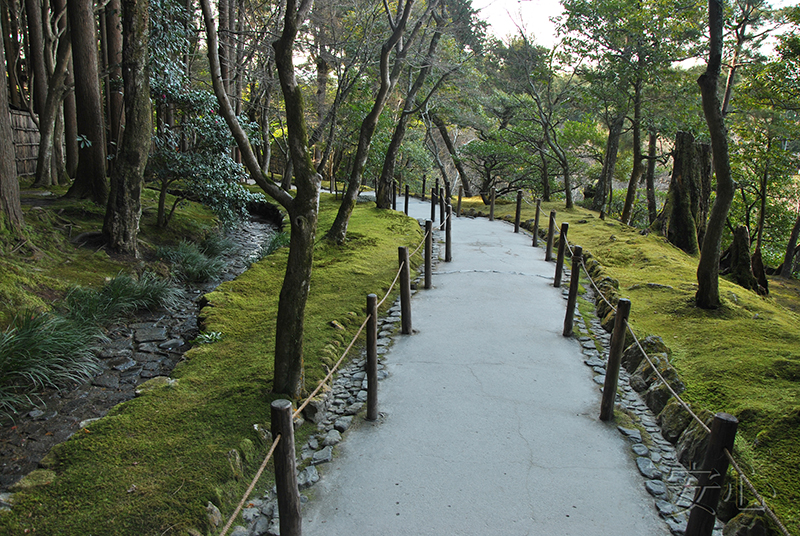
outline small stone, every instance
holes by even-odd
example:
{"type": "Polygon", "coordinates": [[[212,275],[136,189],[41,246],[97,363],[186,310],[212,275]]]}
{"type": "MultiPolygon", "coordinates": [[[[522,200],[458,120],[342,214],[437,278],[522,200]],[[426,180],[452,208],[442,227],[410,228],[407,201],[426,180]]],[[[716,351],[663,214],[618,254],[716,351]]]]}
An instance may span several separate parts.
{"type": "Polygon", "coordinates": [[[319,448],[319,443],[317,439],[313,437],[309,439],[308,444],[309,448],[313,450],[318,450],[319,448]]]}
{"type": "Polygon", "coordinates": [[[360,402],[366,402],[368,397],[368,391],[364,390],[362,390],[358,392],[356,399],[360,402]]]}
{"type": "Polygon", "coordinates": [[[649,454],[649,450],[644,444],[638,443],[631,446],[634,453],[638,456],[648,456],[649,454]]]}
{"type": "Polygon", "coordinates": [[[361,402],[355,402],[346,409],[345,413],[348,415],[355,415],[359,413],[362,409],[365,403],[361,402]]]}
{"type": "Polygon", "coordinates": [[[675,506],[671,503],[664,500],[660,499],[655,501],[656,508],[661,516],[664,517],[671,515],[676,511],[675,506]]]}
{"type": "Polygon", "coordinates": [[[108,366],[120,372],[124,372],[136,366],[137,362],[130,357],[121,357],[112,360],[108,362],[108,366]]]}
{"type": "Polygon", "coordinates": [[[641,443],[642,441],[641,433],[639,430],[626,428],[619,426],[618,430],[630,440],[635,443],[641,443]]]}
{"type": "Polygon", "coordinates": [[[243,520],[247,523],[251,522],[261,515],[259,509],[251,507],[252,508],[246,508],[242,510],[242,516],[243,520]]]}
{"type": "Polygon", "coordinates": [[[311,486],[315,483],[318,482],[320,477],[316,467],[312,465],[308,467],[299,474],[297,478],[298,484],[298,488],[301,490],[305,489],[311,486]]]}
{"type": "Polygon", "coordinates": [[[341,433],[337,430],[332,430],[328,432],[323,441],[323,446],[333,446],[341,442],[342,438],[341,433]]]}
{"type": "Polygon", "coordinates": [[[269,528],[271,524],[272,520],[267,517],[258,517],[255,521],[250,528],[249,536],[261,536],[265,535],[269,533],[269,528]]]}
{"type": "Polygon", "coordinates": [[[334,424],[334,428],[341,433],[345,432],[352,424],[353,417],[349,416],[344,416],[336,419],[334,424]]]}
{"type": "Polygon", "coordinates": [[[605,375],[594,375],[593,380],[596,384],[600,385],[604,385],[605,383],[605,375]]]}
{"type": "Polygon", "coordinates": [[[683,520],[678,520],[671,516],[664,518],[670,530],[674,535],[679,536],[684,535],[687,527],[687,521],[682,519],[683,520]]]}
{"type": "Polygon", "coordinates": [[[312,457],[312,464],[317,465],[315,464],[327,463],[332,460],[332,446],[328,446],[314,453],[312,457]]]}
{"type": "Polygon", "coordinates": [[[249,531],[245,527],[238,525],[233,528],[234,529],[230,532],[230,536],[249,536],[249,531]]]}
{"type": "Polygon", "coordinates": [[[221,513],[217,507],[213,503],[209,501],[206,507],[209,523],[214,527],[218,527],[222,521],[222,517],[221,513]]]}
{"type": "Polygon", "coordinates": [[[92,385],[103,388],[110,389],[118,389],[120,381],[117,373],[110,371],[106,371],[92,380],[92,385]]]}
{"type": "Polygon", "coordinates": [[[280,536],[280,524],[277,518],[271,521],[268,529],[266,533],[269,536],[280,536]]]}
{"type": "Polygon", "coordinates": [[[168,339],[166,328],[162,327],[147,327],[149,328],[138,329],[135,331],[134,338],[137,343],[155,342],[164,341],[168,339]]]}
{"type": "Polygon", "coordinates": [[[662,477],[662,473],[655,466],[650,458],[644,457],[643,456],[636,459],[637,466],[641,474],[646,478],[653,480],[660,480],[662,477]]]}
{"type": "Polygon", "coordinates": [[[656,497],[660,497],[666,495],[667,491],[666,485],[662,481],[658,480],[648,480],[645,484],[647,491],[652,495],[656,497]]]}
{"type": "Polygon", "coordinates": [[[585,360],[584,362],[587,366],[594,367],[601,367],[605,365],[605,361],[601,358],[598,356],[594,356],[585,360]]]}
{"type": "Polygon", "coordinates": [[[184,345],[185,341],[179,338],[173,338],[162,343],[158,345],[159,348],[164,349],[173,349],[178,348],[184,345]]]}
{"type": "Polygon", "coordinates": [[[27,415],[33,419],[36,419],[43,416],[44,415],[44,411],[37,409],[36,409],[29,412],[27,415]]]}

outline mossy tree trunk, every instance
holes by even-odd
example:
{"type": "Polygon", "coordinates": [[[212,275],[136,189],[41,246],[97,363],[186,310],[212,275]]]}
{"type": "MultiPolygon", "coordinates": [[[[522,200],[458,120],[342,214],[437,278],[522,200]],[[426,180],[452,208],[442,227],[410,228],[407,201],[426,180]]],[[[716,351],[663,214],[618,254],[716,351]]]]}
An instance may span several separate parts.
{"type": "Polygon", "coordinates": [[[287,210],[291,227],[289,258],[280,295],[276,328],[273,391],[298,397],[303,389],[303,348],[304,314],[309,288],[317,223],[320,176],[316,173],[309,150],[302,94],[294,74],[293,57],[294,42],[299,28],[312,6],[312,1],[304,0],[299,4],[294,0],[287,0],[283,32],[273,45],[276,55],[276,65],[285,102],[288,134],[287,139],[289,157],[293,160],[296,191],[294,198],[266,177],[243,129],[237,119],[226,93],[221,74],[217,36],[209,0],[201,0],[208,44],[208,54],[213,88],[220,107],[220,113],[225,119],[241,152],[243,161],[250,175],[263,190],[287,210]]]}
{"type": "Polygon", "coordinates": [[[758,290],[758,283],[753,273],[750,251],[750,240],[749,231],[746,226],[741,225],[734,230],[733,239],[730,249],[730,275],[737,284],[748,290],[758,290]]]}
{"type": "Polygon", "coordinates": [[[704,184],[710,155],[706,147],[695,142],[691,134],[678,131],[673,152],[673,171],[665,205],[653,224],[651,229],[666,237],[673,244],[689,254],[697,254],[705,227],[705,208],[707,204],[707,188],[704,184]]]}
{"type": "Polygon", "coordinates": [[[793,271],[794,255],[795,257],[797,243],[800,236],[800,209],[798,215],[792,229],[787,246],[783,264],[779,275],[784,278],[791,278],[793,271]]]}
{"type": "Polygon", "coordinates": [[[729,158],[727,132],[724,122],[718,92],[718,83],[721,71],[723,42],[723,21],[724,17],[722,0],[709,0],[709,22],[710,36],[709,59],[706,71],[699,77],[698,82],[701,90],[703,110],[710,133],[714,168],[717,181],[716,199],[711,211],[702,245],[700,260],[698,264],[697,274],[698,290],[696,294],[696,303],[698,307],[709,309],[718,308],[721,304],[719,292],[719,264],[721,249],[721,241],[726,219],[734,196],[734,189],[729,158]]]}
{"type": "Polygon", "coordinates": [[[150,94],[148,59],[149,25],[149,0],[121,0],[123,37],[121,75],[124,83],[125,129],[117,155],[117,160],[111,175],[110,193],[104,223],[103,234],[109,248],[116,252],[138,255],[137,238],[141,213],[141,195],[152,136],[152,110],[150,94]]]}
{"type": "Polygon", "coordinates": [[[602,170],[595,192],[591,207],[595,210],[599,211],[604,209],[608,201],[618,154],[620,140],[625,119],[625,114],[624,112],[617,115],[610,124],[602,170]]]}
{"type": "Polygon", "coordinates": [[[650,224],[654,223],[658,215],[655,193],[655,174],[657,135],[655,131],[651,130],[649,134],[647,165],[645,176],[648,208],[648,219],[650,224]]]}
{"type": "MultiPolygon", "coordinates": [[[[6,224],[15,232],[19,232],[24,226],[24,220],[20,202],[19,185],[17,178],[11,119],[9,109],[9,100],[8,93],[3,87],[0,91],[0,229],[6,224]]],[[[4,43],[0,39],[0,54],[3,58],[5,68],[5,58],[4,43]]],[[[4,29],[0,22],[0,30],[4,29]]]]}
{"type": "Polygon", "coordinates": [[[630,177],[621,219],[624,224],[629,225],[631,221],[637,189],[644,170],[641,144],[642,98],[642,91],[643,81],[639,77],[634,84],[634,116],[632,124],[633,136],[633,165],[630,177]]]}

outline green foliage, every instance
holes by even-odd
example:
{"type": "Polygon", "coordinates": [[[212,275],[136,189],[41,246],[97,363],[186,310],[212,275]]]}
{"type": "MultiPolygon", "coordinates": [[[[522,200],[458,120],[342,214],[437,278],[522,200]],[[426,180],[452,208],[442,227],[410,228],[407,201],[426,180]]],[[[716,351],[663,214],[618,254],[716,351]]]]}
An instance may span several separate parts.
{"type": "Polygon", "coordinates": [[[180,280],[190,283],[202,283],[216,279],[220,274],[225,266],[225,261],[220,257],[206,255],[197,244],[183,240],[175,247],[159,247],[156,252],[158,256],[170,262],[176,275],[180,280]]]}
{"type": "Polygon", "coordinates": [[[109,281],[99,290],[83,287],[74,287],[68,292],[59,308],[63,310],[64,316],[79,324],[90,325],[107,325],[132,314],[137,311],[162,307],[167,308],[174,306],[182,292],[170,282],[150,272],[144,272],[138,279],[126,274],[120,274],[109,281]]]}
{"type": "Polygon", "coordinates": [[[16,316],[11,323],[0,335],[0,415],[15,415],[23,408],[35,402],[34,391],[49,387],[61,387],[69,383],[80,383],[90,378],[101,369],[93,351],[103,337],[98,327],[46,312],[23,311],[16,316]]]}

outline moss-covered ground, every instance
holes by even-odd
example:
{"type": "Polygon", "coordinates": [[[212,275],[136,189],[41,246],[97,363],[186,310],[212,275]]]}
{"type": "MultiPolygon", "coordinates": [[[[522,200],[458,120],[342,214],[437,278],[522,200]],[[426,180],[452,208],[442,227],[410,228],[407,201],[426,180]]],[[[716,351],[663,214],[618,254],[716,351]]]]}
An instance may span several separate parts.
{"type": "MultiPolygon", "coordinates": [[[[286,262],[286,249],[255,264],[249,271],[208,295],[210,305],[204,310],[206,330],[222,333],[221,341],[194,347],[173,373],[174,383],[157,383],[134,400],[115,407],[110,413],[53,450],[46,460],[46,469],[23,481],[27,486],[15,495],[13,510],[0,515],[0,534],[95,535],[153,535],[186,534],[191,530],[212,534],[205,510],[209,501],[217,505],[225,518],[230,515],[268,449],[253,425],[269,428],[269,403],[277,396],[270,393],[275,322],[278,297],[286,262]],[[243,461],[241,467],[228,460],[232,449],[238,449],[243,461]]],[[[318,241],[305,326],[305,383],[311,391],[362,323],[367,293],[383,295],[397,273],[397,246],[416,247],[422,238],[417,222],[396,212],[380,211],[371,203],[357,205],[350,222],[347,244],[341,248],[318,241]],[[346,330],[330,325],[335,320],[346,330]]],[[[322,195],[319,235],[331,224],[338,205],[328,195],[322,195]]],[[[273,485],[269,469],[255,488],[258,494],[273,485]]],[[[307,424],[298,431],[298,445],[315,427],[307,424]]]]}
{"type": "MultiPolygon", "coordinates": [[[[771,295],[764,298],[721,277],[719,285],[724,307],[713,311],[698,309],[693,303],[696,286],[697,258],[686,254],[655,235],[643,235],[637,230],[610,219],[601,220],[598,213],[577,207],[566,211],[562,202],[543,203],[539,227],[547,229],[549,212],[556,209],[558,226],[568,221],[570,243],[580,245],[602,264],[607,274],[619,281],[620,295],[632,301],[631,323],[640,339],[649,334],[661,336],[672,352],[671,360],[688,387],[683,397],[695,406],[715,412],[723,411],[735,415],[740,421],[737,449],[752,480],[791,531],[800,534],[800,335],[798,310],[800,291],[796,281],[788,282],[777,278],[771,279],[771,295]]],[[[513,221],[516,204],[505,203],[496,205],[495,217],[513,221]]],[[[489,210],[477,197],[463,201],[463,210],[471,208],[488,214],[489,210]]],[[[523,203],[522,220],[534,220],[535,206],[523,203]]]]}

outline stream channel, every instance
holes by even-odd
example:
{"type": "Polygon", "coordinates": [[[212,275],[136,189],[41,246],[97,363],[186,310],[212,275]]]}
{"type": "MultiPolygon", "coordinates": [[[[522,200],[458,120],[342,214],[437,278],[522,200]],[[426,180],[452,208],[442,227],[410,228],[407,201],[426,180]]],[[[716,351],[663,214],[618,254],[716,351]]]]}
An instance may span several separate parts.
{"type": "Polygon", "coordinates": [[[276,230],[276,211],[267,210],[264,216],[257,216],[229,231],[227,236],[237,245],[224,255],[225,266],[219,280],[210,283],[185,287],[179,306],[170,311],[161,310],[141,313],[122,323],[107,327],[108,341],[97,350],[102,371],[87,382],[58,390],[49,389],[33,394],[35,408],[17,417],[12,421],[7,418],[0,422],[0,509],[11,506],[5,503],[11,486],[36,468],[53,446],[65,441],[87,424],[106,415],[113,406],[136,397],[136,386],[156,376],[167,376],[181,360],[199,333],[197,320],[200,298],[222,282],[231,280],[246,271],[264,243],[276,230]]]}

